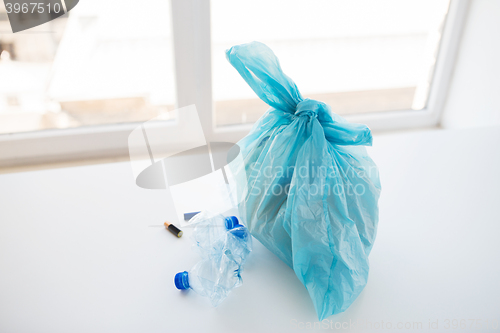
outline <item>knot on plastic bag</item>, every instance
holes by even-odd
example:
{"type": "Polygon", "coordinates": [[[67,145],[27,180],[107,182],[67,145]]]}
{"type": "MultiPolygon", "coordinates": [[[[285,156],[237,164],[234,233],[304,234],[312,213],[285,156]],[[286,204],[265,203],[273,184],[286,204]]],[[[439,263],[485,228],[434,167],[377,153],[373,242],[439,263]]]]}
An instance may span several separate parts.
{"type": "Polygon", "coordinates": [[[338,145],[362,145],[371,146],[372,140],[371,130],[365,125],[347,122],[338,116],[332,114],[331,109],[328,105],[320,101],[309,99],[305,99],[297,104],[295,116],[305,116],[309,117],[309,120],[317,118],[322,127],[326,138],[330,143],[338,145]]]}
{"type": "Polygon", "coordinates": [[[304,100],[298,103],[296,109],[295,116],[307,116],[311,118],[316,118],[320,112],[328,112],[328,106],[324,103],[316,100],[310,99],[304,99],[304,100]]]}

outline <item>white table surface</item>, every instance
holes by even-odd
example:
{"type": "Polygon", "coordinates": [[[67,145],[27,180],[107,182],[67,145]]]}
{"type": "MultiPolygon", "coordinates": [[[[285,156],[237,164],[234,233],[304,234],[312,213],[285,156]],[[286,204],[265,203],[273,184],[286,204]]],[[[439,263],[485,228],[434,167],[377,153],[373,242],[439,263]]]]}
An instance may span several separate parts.
{"type": "Polygon", "coordinates": [[[243,275],[244,282],[217,308],[210,307],[206,300],[192,292],[181,292],[175,289],[172,280],[175,273],[189,268],[199,259],[191,249],[190,230],[186,228],[184,237],[177,239],[163,229],[149,227],[173,216],[168,192],[136,188],[129,163],[119,163],[0,175],[0,332],[122,332],[286,332],[315,324],[318,331],[343,327],[345,331],[381,331],[391,325],[394,331],[416,331],[429,329],[429,323],[443,331],[450,331],[454,319],[466,321],[466,328],[457,331],[490,331],[500,320],[500,127],[468,130],[412,132],[377,135],[370,152],[380,168],[382,185],[379,231],[370,259],[371,268],[368,284],[360,296],[346,312],[329,318],[319,326],[311,300],[291,269],[256,241],[243,275]],[[481,323],[482,330],[469,327],[481,323]]]}

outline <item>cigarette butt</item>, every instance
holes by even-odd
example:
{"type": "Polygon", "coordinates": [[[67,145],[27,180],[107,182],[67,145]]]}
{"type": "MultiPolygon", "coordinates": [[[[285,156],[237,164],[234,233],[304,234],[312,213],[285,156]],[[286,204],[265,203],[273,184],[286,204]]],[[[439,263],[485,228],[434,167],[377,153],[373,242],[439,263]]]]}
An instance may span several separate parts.
{"type": "Polygon", "coordinates": [[[172,224],[165,222],[164,224],[165,228],[171,232],[173,234],[179,238],[182,237],[183,233],[182,231],[172,224]]]}

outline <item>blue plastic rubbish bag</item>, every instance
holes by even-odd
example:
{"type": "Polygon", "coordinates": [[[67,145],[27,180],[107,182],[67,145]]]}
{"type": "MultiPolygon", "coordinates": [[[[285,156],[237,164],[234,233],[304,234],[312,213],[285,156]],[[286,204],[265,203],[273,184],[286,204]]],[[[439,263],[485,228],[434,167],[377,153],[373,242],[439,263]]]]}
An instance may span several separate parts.
{"type": "Polygon", "coordinates": [[[350,306],[366,285],[369,271],[368,256],[375,240],[378,218],[378,200],[381,188],[377,168],[363,146],[370,146],[372,142],[371,131],[367,126],[348,122],[343,118],[333,113],[328,105],[319,101],[303,98],[294,82],[283,73],[278,60],[270,48],[258,41],[235,46],[226,51],[226,57],[259,97],[271,107],[256,123],[249,134],[238,143],[244,163],[232,167],[235,174],[245,174],[243,185],[246,189],[239,201],[240,214],[253,236],[292,268],[309,292],[320,320],[337,313],[343,312],[350,306]]]}

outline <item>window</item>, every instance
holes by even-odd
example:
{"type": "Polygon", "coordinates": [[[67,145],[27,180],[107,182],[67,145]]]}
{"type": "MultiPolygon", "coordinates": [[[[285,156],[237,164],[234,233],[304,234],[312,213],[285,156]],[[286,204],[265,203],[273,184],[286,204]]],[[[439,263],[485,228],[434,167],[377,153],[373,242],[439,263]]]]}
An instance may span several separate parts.
{"type": "Polygon", "coordinates": [[[224,50],[242,41],[258,40],[270,46],[277,55],[286,74],[294,80],[304,96],[328,103],[336,113],[344,115],[397,110],[422,110],[426,105],[430,80],[448,7],[450,0],[396,0],[374,1],[367,0],[345,1],[315,0],[308,1],[252,0],[244,1],[212,0],[212,35],[213,87],[216,124],[220,126],[255,122],[267,109],[227,63],[222,55],[224,50]]]}
{"type": "Polygon", "coordinates": [[[261,102],[225,59],[224,50],[232,45],[257,40],[267,43],[279,57],[285,72],[294,79],[304,96],[328,102],[335,112],[346,116],[349,120],[366,123],[374,130],[434,125],[438,122],[468,1],[448,0],[387,0],[374,2],[367,0],[307,1],[257,0],[251,1],[209,0],[146,0],[140,3],[114,0],[90,0],[82,2],[65,16],[23,33],[8,33],[8,21],[2,19],[5,8],[0,5],[0,116],[0,153],[0,165],[50,161],[73,158],[127,155],[127,135],[140,123],[154,118],[161,121],[147,123],[159,131],[182,132],[189,124],[189,117],[169,111],[195,103],[207,140],[236,142],[247,133],[252,123],[266,111],[267,106],[261,102]]]}
{"type": "Polygon", "coordinates": [[[144,1],[141,6],[118,6],[111,0],[90,0],[81,2],[74,10],[62,17],[43,25],[16,34],[1,32],[0,37],[0,76],[5,85],[0,86],[0,133],[24,132],[48,129],[144,121],[157,117],[161,119],[169,119],[173,116],[167,111],[175,109],[174,69],[170,12],[170,5],[168,1],[150,0],[144,1]]]}

